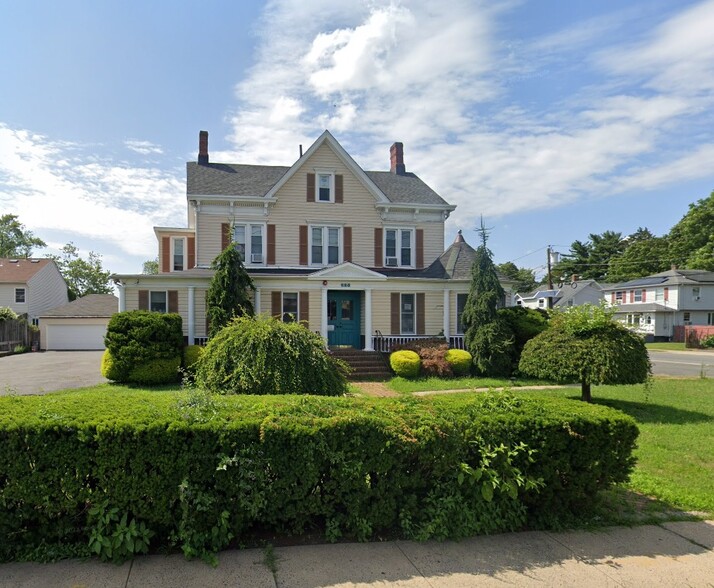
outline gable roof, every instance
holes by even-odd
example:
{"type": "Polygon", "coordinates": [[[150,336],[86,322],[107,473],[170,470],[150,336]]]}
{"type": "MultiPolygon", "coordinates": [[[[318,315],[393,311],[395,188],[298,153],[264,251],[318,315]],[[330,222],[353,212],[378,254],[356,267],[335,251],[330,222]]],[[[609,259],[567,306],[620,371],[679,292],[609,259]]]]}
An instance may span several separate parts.
{"type": "Polygon", "coordinates": [[[637,287],[675,285],[685,284],[694,285],[705,283],[710,283],[714,284],[714,272],[710,272],[705,270],[690,270],[673,269],[621,283],[609,285],[603,288],[605,290],[614,290],[633,287],[637,287]]]}
{"type": "Polygon", "coordinates": [[[418,204],[453,208],[417,176],[413,173],[397,174],[381,171],[365,172],[352,158],[332,135],[326,130],[292,166],[274,166],[216,163],[201,164],[194,162],[187,162],[187,196],[198,196],[272,197],[309,159],[320,146],[326,142],[345,165],[374,197],[378,203],[389,204],[418,204]]]}
{"type": "Polygon", "coordinates": [[[90,294],[66,304],[47,311],[42,314],[40,318],[47,317],[109,317],[118,311],[118,297],[108,294],[90,294]]]}
{"type": "Polygon", "coordinates": [[[52,259],[46,258],[23,258],[19,259],[11,258],[0,258],[0,283],[26,283],[36,274],[46,266],[55,263],[52,259]]]}

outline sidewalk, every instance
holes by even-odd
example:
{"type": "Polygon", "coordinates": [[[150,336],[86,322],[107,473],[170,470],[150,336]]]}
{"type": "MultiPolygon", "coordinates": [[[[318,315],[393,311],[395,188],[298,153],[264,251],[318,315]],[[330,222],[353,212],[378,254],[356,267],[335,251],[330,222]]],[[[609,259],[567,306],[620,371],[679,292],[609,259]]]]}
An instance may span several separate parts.
{"type": "Polygon", "coordinates": [[[526,532],[474,538],[460,542],[420,543],[401,541],[380,543],[320,545],[274,548],[274,574],[267,566],[264,550],[227,551],[220,554],[218,568],[213,568],[199,561],[188,562],[181,556],[143,556],[119,566],[92,561],[65,561],[54,564],[17,563],[0,565],[0,587],[72,587],[76,588],[195,587],[231,586],[245,588],[300,588],[355,587],[448,588],[482,586],[575,586],[579,588],[610,586],[681,586],[714,587],[714,521],[669,523],[631,528],[612,528],[599,532],[526,532]]]}

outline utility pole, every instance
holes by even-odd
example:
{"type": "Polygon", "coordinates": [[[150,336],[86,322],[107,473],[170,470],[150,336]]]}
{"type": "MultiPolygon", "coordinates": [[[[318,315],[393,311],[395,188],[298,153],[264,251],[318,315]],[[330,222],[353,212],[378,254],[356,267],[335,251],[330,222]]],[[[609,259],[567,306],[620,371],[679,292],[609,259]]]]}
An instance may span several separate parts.
{"type": "MultiPolygon", "coordinates": [[[[552,271],[551,262],[551,253],[552,253],[550,244],[547,248],[547,270],[548,286],[550,291],[554,290],[553,289],[552,271]]],[[[551,309],[553,308],[553,299],[552,295],[548,297],[548,308],[551,309]]]]}

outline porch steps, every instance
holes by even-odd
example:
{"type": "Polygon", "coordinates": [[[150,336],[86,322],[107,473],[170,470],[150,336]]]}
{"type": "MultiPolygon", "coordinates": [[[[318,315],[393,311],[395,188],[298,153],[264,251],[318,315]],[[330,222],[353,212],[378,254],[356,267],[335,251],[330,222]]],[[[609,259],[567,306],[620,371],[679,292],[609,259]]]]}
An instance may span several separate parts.
{"type": "Polygon", "coordinates": [[[353,369],[348,378],[353,381],[376,380],[386,380],[391,378],[393,374],[388,366],[383,359],[381,353],[376,351],[365,351],[349,348],[345,349],[331,349],[332,355],[348,364],[353,369]]]}

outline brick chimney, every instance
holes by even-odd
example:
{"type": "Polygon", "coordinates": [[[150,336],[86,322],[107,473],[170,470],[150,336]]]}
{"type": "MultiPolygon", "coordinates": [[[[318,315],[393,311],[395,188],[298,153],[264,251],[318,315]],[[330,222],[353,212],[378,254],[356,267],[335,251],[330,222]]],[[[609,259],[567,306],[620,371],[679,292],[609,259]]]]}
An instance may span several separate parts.
{"type": "Polygon", "coordinates": [[[198,164],[202,164],[206,165],[209,163],[208,146],[208,131],[200,131],[199,136],[199,143],[198,164]]]}
{"type": "Polygon", "coordinates": [[[406,173],[403,154],[403,143],[399,142],[395,142],[390,149],[390,172],[399,175],[405,175],[406,173]]]}

